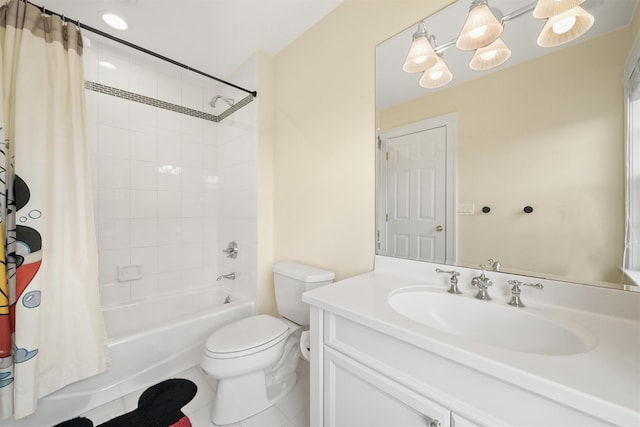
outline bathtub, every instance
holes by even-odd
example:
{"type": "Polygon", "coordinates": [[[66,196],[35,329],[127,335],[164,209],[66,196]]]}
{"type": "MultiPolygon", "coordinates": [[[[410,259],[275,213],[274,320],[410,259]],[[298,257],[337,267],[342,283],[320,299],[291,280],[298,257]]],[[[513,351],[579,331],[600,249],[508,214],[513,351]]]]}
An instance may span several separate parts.
{"type": "Polygon", "coordinates": [[[223,303],[229,294],[216,287],[209,287],[198,290],[150,298],[135,302],[107,307],[103,311],[108,337],[108,344],[111,360],[111,369],[105,373],[74,383],[40,399],[36,413],[17,421],[9,421],[5,426],[50,426],[140,389],[147,387],[199,364],[202,348],[207,337],[215,330],[231,322],[253,315],[255,311],[254,302],[230,295],[230,303],[223,303]]]}

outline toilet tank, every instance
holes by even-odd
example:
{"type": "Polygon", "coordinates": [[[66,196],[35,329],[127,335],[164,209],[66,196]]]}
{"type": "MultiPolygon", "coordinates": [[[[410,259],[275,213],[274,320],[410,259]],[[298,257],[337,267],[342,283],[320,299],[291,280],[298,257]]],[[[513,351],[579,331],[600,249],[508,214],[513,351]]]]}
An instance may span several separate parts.
{"type": "Polygon", "coordinates": [[[280,315],[300,325],[305,326],[309,324],[309,308],[307,304],[302,301],[302,294],[307,291],[333,282],[336,273],[310,266],[290,261],[276,263],[273,268],[275,293],[277,307],[280,315]]]}

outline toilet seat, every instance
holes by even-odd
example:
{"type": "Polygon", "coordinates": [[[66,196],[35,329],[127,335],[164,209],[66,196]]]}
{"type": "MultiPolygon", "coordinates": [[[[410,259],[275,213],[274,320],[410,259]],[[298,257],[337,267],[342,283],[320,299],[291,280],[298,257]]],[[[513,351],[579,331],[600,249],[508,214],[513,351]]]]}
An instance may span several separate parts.
{"type": "Polygon", "coordinates": [[[288,335],[288,326],[280,320],[270,315],[258,315],[246,318],[225,326],[212,334],[207,340],[205,344],[204,352],[207,357],[215,359],[228,359],[246,356],[257,353],[274,346],[283,341],[288,335]]]}

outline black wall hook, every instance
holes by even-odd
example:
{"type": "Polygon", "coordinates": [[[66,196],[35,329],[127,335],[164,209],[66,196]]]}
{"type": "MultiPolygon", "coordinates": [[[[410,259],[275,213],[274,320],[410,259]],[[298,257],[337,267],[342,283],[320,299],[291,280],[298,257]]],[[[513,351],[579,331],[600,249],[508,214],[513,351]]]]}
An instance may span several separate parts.
{"type": "Polygon", "coordinates": [[[524,212],[528,214],[532,213],[534,209],[532,208],[534,207],[529,206],[525,206],[523,210],[524,212]]]}

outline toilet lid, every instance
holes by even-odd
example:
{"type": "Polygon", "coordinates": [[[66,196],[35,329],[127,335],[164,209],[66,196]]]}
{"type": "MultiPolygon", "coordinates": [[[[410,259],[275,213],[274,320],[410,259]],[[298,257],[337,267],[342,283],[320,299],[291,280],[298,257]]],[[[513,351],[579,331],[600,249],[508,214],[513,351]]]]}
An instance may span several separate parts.
{"type": "Polygon", "coordinates": [[[274,317],[269,315],[258,315],[242,319],[225,326],[212,334],[207,340],[205,346],[206,352],[211,356],[228,357],[232,353],[243,353],[248,354],[268,348],[285,338],[287,334],[288,327],[285,323],[274,317]]]}

